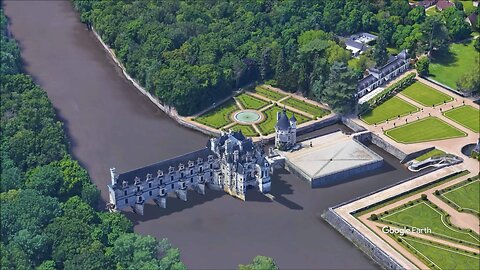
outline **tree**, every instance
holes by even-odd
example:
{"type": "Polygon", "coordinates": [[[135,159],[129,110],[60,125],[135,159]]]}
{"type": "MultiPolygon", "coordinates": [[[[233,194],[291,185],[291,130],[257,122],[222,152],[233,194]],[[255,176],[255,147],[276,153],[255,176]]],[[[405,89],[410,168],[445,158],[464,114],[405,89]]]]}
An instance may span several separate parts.
{"type": "Polygon", "coordinates": [[[442,14],[445,20],[448,33],[450,39],[456,41],[464,39],[470,36],[471,28],[469,24],[465,20],[464,16],[464,12],[456,9],[452,7],[445,9],[442,14]]]}
{"type": "Polygon", "coordinates": [[[430,61],[428,57],[424,56],[425,57],[421,57],[416,63],[416,68],[419,75],[423,76],[427,76],[429,73],[429,67],[430,61]]]}
{"type": "Polygon", "coordinates": [[[382,37],[384,36],[379,36],[377,40],[377,42],[373,48],[372,55],[377,67],[380,67],[386,64],[388,60],[388,56],[387,45],[386,40],[382,37]]]}
{"type": "Polygon", "coordinates": [[[244,265],[239,265],[238,269],[241,270],[277,270],[279,269],[274,260],[271,258],[263,256],[256,256],[250,264],[244,265]]]}
{"type": "Polygon", "coordinates": [[[480,92],[480,79],[478,75],[480,71],[478,65],[478,61],[476,61],[476,63],[472,68],[472,70],[471,70],[460,77],[456,82],[457,88],[468,96],[480,92]]]}
{"type": "Polygon", "coordinates": [[[423,7],[417,6],[409,11],[407,17],[407,21],[411,24],[419,24],[423,23],[426,17],[425,10],[423,7]]]}
{"type": "Polygon", "coordinates": [[[429,54],[433,50],[442,50],[448,47],[448,35],[446,27],[441,16],[439,15],[433,15],[431,16],[427,16],[424,23],[421,26],[420,30],[422,34],[421,39],[424,48],[429,54]]]}
{"type": "Polygon", "coordinates": [[[453,2],[455,6],[456,9],[460,11],[463,11],[464,9],[463,3],[462,2],[458,0],[454,0],[453,2]]]}
{"type": "Polygon", "coordinates": [[[58,195],[60,188],[64,181],[62,171],[57,167],[50,164],[48,165],[40,166],[35,168],[31,170],[27,173],[27,177],[25,183],[25,187],[36,190],[41,194],[53,197],[59,196],[58,195]]]}
{"type": "Polygon", "coordinates": [[[356,99],[355,97],[357,89],[356,90],[357,80],[357,76],[354,71],[348,68],[345,63],[337,62],[332,65],[328,79],[325,83],[324,86],[321,97],[321,101],[326,103],[337,113],[342,114],[346,114],[350,112],[355,106],[356,99]]]}

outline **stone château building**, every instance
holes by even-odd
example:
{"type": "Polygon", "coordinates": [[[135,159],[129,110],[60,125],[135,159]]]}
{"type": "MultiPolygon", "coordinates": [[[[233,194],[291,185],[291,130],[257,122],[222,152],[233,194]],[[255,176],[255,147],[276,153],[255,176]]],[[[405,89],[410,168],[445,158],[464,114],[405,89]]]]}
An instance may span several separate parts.
{"type": "Polygon", "coordinates": [[[282,112],[277,112],[277,122],[275,126],[275,147],[283,151],[290,149],[296,144],[296,125],[297,121],[293,113],[289,119],[284,108],[282,112]]]}
{"type": "Polygon", "coordinates": [[[205,194],[205,186],[217,190],[223,190],[231,195],[244,200],[246,189],[250,187],[256,187],[263,193],[269,193],[271,184],[270,175],[270,167],[267,161],[262,147],[253,143],[251,139],[246,137],[240,132],[229,131],[216,138],[210,139],[205,148],[193,152],[121,174],[117,174],[114,168],[110,169],[111,175],[111,184],[108,185],[110,201],[108,205],[109,209],[114,211],[132,207],[136,213],[143,214],[144,203],[151,199],[161,207],[165,208],[168,194],[175,193],[177,197],[185,201],[187,200],[187,189],[192,189],[201,194],[205,194]]]}
{"type": "Polygon", "coordinates": [[[358,82],[357,89],[357,97],[359,98],[363,96],[372,91],[381,85],[387,82],[392,80],[407,71],[409,67],[409,58],[406,50],[402,50],[398,55],[390,57],[387,63],[383,67],[369,69],[367,70],[369,74],[358,82]]]}

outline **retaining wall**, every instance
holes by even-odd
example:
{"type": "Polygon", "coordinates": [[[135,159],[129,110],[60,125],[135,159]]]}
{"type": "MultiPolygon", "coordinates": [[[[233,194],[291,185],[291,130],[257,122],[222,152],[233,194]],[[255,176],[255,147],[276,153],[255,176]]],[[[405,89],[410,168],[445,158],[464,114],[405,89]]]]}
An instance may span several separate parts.
{"type": "Polygon", "coordinates": [[[384,269],[405,269],[390,256],[361,233],[357,229],[351,225],[334,211],[333,208],[329,208],[322,216],[326,221],[345,237],[377,263],[384,269]]]}
{"type": "Polygon", "coordinates": [[[407,154],[392,145],[377,135],[373,133],[371,133],[371,142],[386,151],[394,156],[398,159],[400,160],[404,160],[407,155],[407,154]]]}
{"type": "Polygon", "coordinates": [[[126,79],[131,82],[136,89],[141,93],[149,98],[150,101],[166,114],[173,119],[178,123],[183,126],[196,130],[210,136],[219,136],[220,132],[202,128],[203,127],[198,126],[186,121],[179,116],[175,108],[171,106],[162,103],[158,98],[154,96],[146,90],[134,79],[128,74],[125,68],[122,64],[117,58],[113,51],[109,47],[102,39],[92,26],[92,31],[97,39],[102,45],[112,59],[121,70],[126,79]]]}
{"type": "Polygon", "coordinates": [[[352,120],[351,119],[346,117],[342,117],[341,119],[342,123],[351,129],[355,132],[362,132],[367,130],[362,126],[356,123],[352,120]]]}
{"type": "Polygon", "coordinates": [[[404,159],[401,160],[401,163],[405,163],[418,157],[431,151],[435,149],[435,147],[434,146],[425,149],[414,152],[406,155],[404,159]]]}

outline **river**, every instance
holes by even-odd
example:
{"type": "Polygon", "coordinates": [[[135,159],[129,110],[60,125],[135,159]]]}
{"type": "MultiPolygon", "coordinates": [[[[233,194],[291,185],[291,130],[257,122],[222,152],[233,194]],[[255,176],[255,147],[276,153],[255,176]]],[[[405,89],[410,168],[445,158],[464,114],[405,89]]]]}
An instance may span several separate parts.
{"type": "MultiPolygon", "coordinates": [[[[158,109],[126,80],[95,38],[80,21],[69,1],[4,1],[5,12],[11,21],[11,31],[21,47],[25,69],[46,91],[65,127],[71,143],[71,152],[88,171],[92,179],[101,190],[103,200],[107,198],[106,185],[109,181],[109,167],[116,166],[118,173],[197,149],[205,145],[207,137],[197,132],[181,127],[158,109]]],[[[252,191],[245,203],[222,193],[208,190],[205,197],[189,191],[189,201],[185,202],[169,198],[167,210],[150,205],[145,206],[145,216],[137,216],[131,213],[125,213],[134,223],[136,232],[169,239],[173,246],[180,248],[182,259],[190,269],[234,268],[240,263],[248,263],[254,256],[259,254],[273,257],[282,269],[367,269],[378,268],[371,260],[319,217],[324,209],[398,181],[411,175],[390,156],[374,148],[387,159],[387,164],[374,175],[360,177],[353,181],[326,188],[312,189],[304,182],[285,171],[276,171],[272,183],[272,194],[277,198],[273,202],[252,191]]],[[[340,126],[334,126],[319,132],[327,132],[340,126]]]]}

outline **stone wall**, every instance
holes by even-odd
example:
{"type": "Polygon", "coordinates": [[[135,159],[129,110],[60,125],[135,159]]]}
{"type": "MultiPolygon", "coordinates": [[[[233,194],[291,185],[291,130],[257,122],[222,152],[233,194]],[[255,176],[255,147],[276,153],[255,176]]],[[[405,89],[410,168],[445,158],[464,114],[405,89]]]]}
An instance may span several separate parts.
{"type": "Polygon", "coordinates": [[[407,154],[404,159],[401,160],[401,163],[405,163],[418,157],[431,151],[435,149],[434,145],[433,147],[429,147],[422,150],[421,150],[407,154]]]}
{"type": "Polygon", "coordinates": [[[353,243],[373,260],[380,265],[383,269],[405,269],[390,256],[361,233],[335,212],[333,208],[329,208],[322,216],[326,221],[345,237],[353,243]]]}
{"type": "Polygon", "coordinates": [[[349,118],[347,117],[342,117],[341,119],[342,123],[351,129],[355,132],[362,132],[367,130],[362,126],[356,123],[349,118]]]}
{"type": "Polygon", "coordinates": [[[373,133],[371,133],[371,142],[394,156],[398,159],[400,160],[404,160],[407,155],[407,154],[392,145],[377,135],[373,133]]]}
{"type": "Polygon", "coordinates": [[[134,79],[128,74],[125,68],[121,62],[117,58],[115,54],[103,40],[92,26],[92,31],[97,39],[102,45],[112,59],[121,70],[126,79],[132,83],[134,87],[144,95],[148,97],[150,101],[166,114],[173,119],[178,123],[183,126],[196,130],[210,136],[219,136],[221,132],[207,129],[201,127],[184,120],[181,116],[179,116],[175,108],[171,106],[162,103],[158,98],[154,96],[145,89],[134,79]]]}

